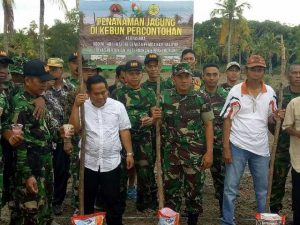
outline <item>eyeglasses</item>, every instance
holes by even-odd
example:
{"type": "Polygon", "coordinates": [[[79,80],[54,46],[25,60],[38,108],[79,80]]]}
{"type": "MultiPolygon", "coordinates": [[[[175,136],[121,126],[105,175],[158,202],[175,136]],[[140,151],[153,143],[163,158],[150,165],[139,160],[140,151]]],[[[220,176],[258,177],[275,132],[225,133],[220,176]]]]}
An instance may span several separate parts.
{"type": "Polygon", "coordinates": [[[253,68],[248,68],[249,71],[254,72],[261,73],[265,71],[265,69],[261,67],[251,67],[253,68]]]}

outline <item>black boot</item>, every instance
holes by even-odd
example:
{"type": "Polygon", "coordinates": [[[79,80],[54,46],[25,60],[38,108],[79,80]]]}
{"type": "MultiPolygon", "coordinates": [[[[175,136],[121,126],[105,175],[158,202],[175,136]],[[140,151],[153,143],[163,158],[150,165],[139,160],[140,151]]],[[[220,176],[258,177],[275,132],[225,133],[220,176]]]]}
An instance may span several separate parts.
{"type": "Polygon", "coordinates": [[[193,213],[188,213],[188,216],[187,225],[197,225],[199,214],[200,213],[196,213],[192,214],[193,213]]]}

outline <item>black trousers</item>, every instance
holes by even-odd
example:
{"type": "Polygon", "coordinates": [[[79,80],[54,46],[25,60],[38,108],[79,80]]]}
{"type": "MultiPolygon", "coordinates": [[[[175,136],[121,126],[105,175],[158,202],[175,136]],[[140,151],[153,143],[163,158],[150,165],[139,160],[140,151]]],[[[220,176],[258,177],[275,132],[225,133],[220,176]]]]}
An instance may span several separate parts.
{"type": "Polygon", "coordinates": [[[292,178],[292,200],[293,218],[293,225],[300,225],[300,173],[297,173],[293,168],[291,172],[292,178]]]}
{"type": "Polygon", "coordinates": [[[53,205],[61,205],[63,202],[66,195],[67,183],[70,176],[69,169],[70,171],[70,157],[64,151],[63,147],[63,143],[58,143],[53,153],[53,158],[54,178],[54,188],[53,201],[53,205]]]}
{"type": "Polygon", "coordinates": [[[106,219],[107,225],[122,225],[122,208],[120,196],[120,174],[121,170],[120,165],[115,169],[108,172],[98,172],[85,168],[84,175],[84,214],[89,214],[94,213],[94,205],[99,185],[101,190],[101,197],[103,201],[106,208],[106,219]]]}

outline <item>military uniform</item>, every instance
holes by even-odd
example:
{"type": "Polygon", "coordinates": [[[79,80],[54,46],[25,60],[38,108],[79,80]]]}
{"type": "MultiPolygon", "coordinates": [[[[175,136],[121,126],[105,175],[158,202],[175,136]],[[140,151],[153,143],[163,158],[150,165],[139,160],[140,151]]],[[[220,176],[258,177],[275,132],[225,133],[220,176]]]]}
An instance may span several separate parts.
{"type": "Polygon", "coordinates": [[[228,85],[230,84],[224,83],[220,85],[220,86],[228,92],[231,90],[232,86],[228,85]]]}
{"type": "MultiPolygon", "coordinates": [[[[209,96],[202,92],[191,89],[187,94],[183,95],[179,94],[175,89],[161,91],[161,103],[163,116],[162,123],[162,143],[164,187],[165,193],[165,206],[173,209],[179,211],[181,207],[182,199],[183,194],[185,198],[186,208],[186,212],[191,215],[197,215],[192,221],[196,222],[198,218],[198,214],[202,211],[202,199],[205,174],[201,167],[203,156],[206,152],[205,133],[203,127],[205,122],[214,118],[211,108],[209,96]]],[[[184,63],[173,66],[173,76],[182,73],[187,73],[192,74],[189,65],[184,63]]]]}
{"type": "Polygon", "coordinates": [[[225,171],[225,167],[222,154],[222,149],[223,145],[222,141],[223,135],[223,120],[220,114],[223,107],[225,103],[228,92],[224,89],[222,87],[218,86],[215,93],[210,93],[205,91],[210,98],[211,103],[211,107],[215,118],[213,122],[214,124],[214,143],[213,160],[213,164],[210,169],[212,176],[214,184],[215,190],[215,197],[219,200],[220,210],[222,209],[223,192],[224,186],[225,171]]]}
{"type": "MultiPolygon", "coordinates": [[[[285,192],[285,185],[287,176],[290,169],[291,168],[289,150],[290,140],[290,136],[285,132],[281,130],[279,136],[277,149],[275,159],[273,179],[272,183],[272,187],[270,203],[271,212],[278,213],[278,211],[282,209],[282,200],[284,196],[285,192]]],[[[300,93],[295,93],[290,90],[290,86],[288,86],[283,89],[283,99],[282,108],[285,109],[290,101],[294,98],[300,96],[300,93]]]]}
{"type": "MultiPolygon", "coordinates": [[[[35,107],[33,102],[36,98],[25,91],[21,91],[12,98],[11,113],[10,117],[4,125],[4,129],[11,129],[9,124],[16,123],[23,124],[24,139],[21,145],[16,148],[16,173],[14,177],[15,188],[14,193],[14,199],[16,206],[13,210],[11,218],[12,220],[11,224],[25,225],[30,224],[35,225],[37,224],[42,225],[50,224],[52,220],[51,216],[52,212],[51,208],[53,181],[53,173],[51,149],[51,144],[54,138],[58,137],[56,128],[58,123],[51,115],[48,111],[45,111],[44,118],[37,120],[32,116],[35,107]],[[32,176],[33,176],[37,179],[38,191],[37,195],[28,193],[25,187],[26,180],[32,176]]],[[[50,75],[46,74],[43,63],[39,60],[38,64],[45,74],[43,78],[46,81],[54,78],[50,75]]],[[[32,61],[36,66],[38,60],[32,61]]],[[[39,75],[37,72],[34,76],[39,75]]],[[[27,64],[31,66],[33,64],[27,64]]]]}
{"type": "MultiPolygon", "coordinates": [[[[174,86],[173,82],[171,78],[165,78],[167,79],[161,78],[160,79],[160,87],[161,91],[166,89],[170,89],[174,87],[174,86]]],[[[156,94],[157,88],[157,83],[155,80],[154,82],[149,80],[146,80],[145,82],[141,84],[141,87],[145,89],[150,89],[154,91],[156,94]]]]}
{"type": "Polygon", "coordinates": [[[138,210],[142,211],[146,209],[151,209],[155,210],[157,203],[157,190],[154,173],[155,155],[153,145],[152,147],[151,134],[152,126],[141,127],[140,119],[145,116],[149,116],[151,107],[155,106],[156,101],[155,94],[152,90],[141,88],[137,89],[133,89],[127,86],[123,86],[122,88],[116,90],[116,99],[122,102],[125,106],[132,125],[131,132],[134,155],[136,171],[137,173],[137,198],[136,205],[138,210]]]}
{"type": "MultiPolygon", "coordinates": [[[[1,118],[4,112],[7,108],[7,102],[6,95],[2,92],[1,91],[0,96],[0,129],[0,130],[2,134],[2,118],[1,118]]],[[[4,163],[3,158],[2,147],[0,144],[0,198],[2,202],[3,188],[3,177],[4,163]]],[[[0,208],[2,208],[2,204],[0,204],[0,208]]],[[[1,134],[0,135],[1,137],[1,134]]]]}

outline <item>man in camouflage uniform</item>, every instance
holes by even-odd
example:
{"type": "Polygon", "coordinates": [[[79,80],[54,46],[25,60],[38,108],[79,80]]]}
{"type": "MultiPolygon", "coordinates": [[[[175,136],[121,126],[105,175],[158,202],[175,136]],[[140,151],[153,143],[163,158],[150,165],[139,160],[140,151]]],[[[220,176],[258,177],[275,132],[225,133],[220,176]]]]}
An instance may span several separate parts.
{"type": "MultiPolygon", "coordinates": [[[[72,94],[75,95],[74,87],[64,81],[63,76],[63,60],[59,58],[49,58],[47,64],[49,68],[49,73],[57,79],[54,82],[45,93],[44,95],[47,105],[53,116],[58,122],[56,129],[58,130],[64,124],[68,123],[69,118],[68,109],[67,111],[68,103],[71,104],[68,100],[72,94]]],[[[53,143],[53,157],[54,179],[53,211],[55,215],[61,215],[63,210],[62,205],[66,194],[67,184],[69,178],[70,160],[69,153],[64,151],[64,144],[62,139],[59,139],[57,142],[53,143]]]]}
{"type": "Polygon", "coordinates": [[[52,223],[52,213],[51,206],[53,182],[51,146],[53,139],[58,137],[58,132],[55,128],[58,122],[46,111],[41,119],[37,119],[33,117],[34,107],[33,101],[46,90],[46,82],[55,78],[45,71],[44,63],[39,60],[32,60],[24,65],[25,80],[24,91],[18,93],[13,97],[12,102],[11,115],[7,122],[4,126],[5,130],[4,135],[11,145],[16,147],[16,169],[14,199],[16,206],[12,213],[11,224],[24,225],[30,224],[47,225],[52,223]],[[10,123],[18,124],[22,124],[24,135],[15,133],[10,130],[10,123]]]}
{"type": "Polygon", "coordinates": [[[241,72],[241,68],[238,62],[232,61],[233,62],[229,62],[226,67],[225,72],[227,79],[227,81],[225,83],[221,84],[221,88],[222,87],[227,91],[229,92],[232,87],[236,84],[237,84],[238,80],[240,77],[241,72]]]}
{"type": "Polygon", "coordinates": [[[127,62],[125,66],[126,73],[125,76],[127,84],[116,91],[116,99],[120,101],[125,105],[132,127],[130,130],[131,134],[134,154],[135,166],[137,174],[137,195],[136,206],[137,210],[146,213],[156,210],[157,204],[157,190],[154,173],[155,156],[152,144],[151,135],[153,120],[150,116],[151,107],[155,106],[156,102],[156,99],[154,91],[140,87],[140,82],[142,78],[142,67],[141,63],[135,60],[127,62]]]}
{"type": "Polygon", "coordinates": [[[192,70],[193,76],[193,80],[194,90],[198,91],[204,85],[202,81],[202,75],[200,70],[195,69],[197,61],[196,59],[196,55],[194,50],[190,49],[185,49],[182,51],[181,58],[181,62],[184,62],[189,64],[192,70]]]}
{"type": "MultiPolygon", "coordinates": [[[[284,196],[285,192],[285,185],[287,176],[291,166],[290,161],[289,148],[290,140],[289,136],[286,132],[281,130],[279,135],[277,151],[276,152],[274,170],[270,203],[270,208],[272,213],[278,213],[282,208],[282,200],[284,196]]],[[[295,65],[290,65],[287,76],[289,83],[289,85],[283,89],[283,102],[282,109],[285,109],[290,101],[294,98],[300,96],[300,64],[293,64],[295,65]]]]}
{"type": "Polygon", "coordinates": [[[154,53],[150,53],[148,54],[147,54],[144,60],[145,70],[148,76],[148,78],[145,82],[141,84],[141,87],[145,89],[152,89],[156,94],[157,86],[157,81],[160,80],[160,90],[169,89],[175,86],[170,78],[165,79],[160,76],[161,62],[160,56],[154,53]]]}
{"type": "MultiPolygon", "coordinates": [[[[199,213],[203,212],[202,206],[203,188],[205,176],[204,170],[210,167],[213,161],[213,113],[211,109],[210,100],[208,96],[203,92],[195,91],[192,87],[192,71],[188,63],[182,63],[173,65],[172,70],[173,80],[175,85],[175,89],[166,90],[162,91],[161,96],[162,100],[161,104],[162,108],[162,143],[163,165],[165,200],[165,206],[175,209],[178,213],[182,205],[182,194],[185,198],[186,211],[188,216],[188,225],[196,225],[198,220],[199,213]]],[[[156,115],[154,109],[152,114],[156,115]]]]}
{"type": "MultiPolygon", "coordinates": [[[[7,116],[8,114],[8,100],[3,86],[1,84],[0,89],[0,130],[2,134],[2,123],[5,118],[3,115],[7,116]]],[[[8,65],[13,63],[13,61],[2,52],[0,54],[0,83],[2,84],[5,82],[8,75],[8,65]]],[[[4,181],[3,177],[4,165],[4,161],[2,145],[0,145],[0,201],[1,199],[0,206],[0,211],[1,213],[2,204],[5,204],[6,200],[2,198],[4,193],[4,181]]]]}
{"type": "Polygon", "coordinates": [[[211,105],[212,110],[215,118],[213,122],[214,126],[214,143],[213,160],[213,164],[210,170],[212,175],[213,180],[215,189],[215,194],[216,200],[217,198],[219,202],[219,206],[221,217],[222,215],[223,193],[224,186],[225,168],[222,153],[222,149],[223,127],[223,120],[220,116],[221,111],[225,103],[228,92],[222,87],[218,86],[218,82],[220,77],[219,68],[216,64],[208,64],[203,67],[203,80],[205,85],[204,88],[204,92],[210,97],[211,105]]]}

